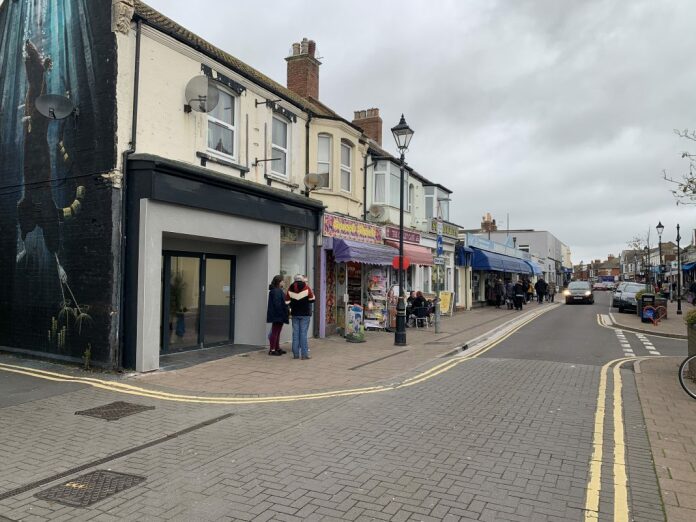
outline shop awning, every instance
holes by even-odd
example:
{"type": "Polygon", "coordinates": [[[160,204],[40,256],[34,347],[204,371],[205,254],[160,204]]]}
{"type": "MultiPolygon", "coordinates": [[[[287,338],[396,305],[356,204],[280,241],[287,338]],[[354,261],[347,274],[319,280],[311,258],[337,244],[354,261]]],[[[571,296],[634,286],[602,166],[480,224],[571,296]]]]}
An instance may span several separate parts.
{"type": "Polygon", "coordinates": [[[333,244],[334,259],[338,262],[345,262],[352,261],[365,264],[382,265],[391,265],[394,257],[398,255],[398,250],[388,246],[376,244],[364,243],[350,240],[340,239],[334,239],[333,244]]]}
{"type": "Polygon", "coordinates": [[[687,263],[683,265],[682,266],[682,271],[689,271],[696,267],[696,261],[694,262],[687,263]]]}
{"type": "Polygon", "coordinates": [[[455,253],[455,264],[458,266],[468,266],[467,263],[466,254],[473,254],[473,250],[467,246],[457,246],[455,253]]]}
{"type": "MultiPolygon", "coordinates": [[[[404,256],[409,258],[411,265],[422,265],[433,266],[433,256],[432,252],[429,248],[411,244],[404,243],[404,256]]],[[[385,241],[385,244],[397,249],[397,256],[398,254],[398,241],[385,241]]]]}
{"type": "Polygon", "coordinates": [[[536,263],[532,261],[526,261],[526,262],[532,269],[533,275],[537,276],[539,275],[543,275],[543,271],[540,266],[536,263]]]}
{"type": "Polygon", "coordinates": [[[471,265],[473,270],[494,271],[513,273],[528,274],[532,272],[530,265],[523,260],[516,258],[482,250],[474,247],[473,252],[471,265]]]}

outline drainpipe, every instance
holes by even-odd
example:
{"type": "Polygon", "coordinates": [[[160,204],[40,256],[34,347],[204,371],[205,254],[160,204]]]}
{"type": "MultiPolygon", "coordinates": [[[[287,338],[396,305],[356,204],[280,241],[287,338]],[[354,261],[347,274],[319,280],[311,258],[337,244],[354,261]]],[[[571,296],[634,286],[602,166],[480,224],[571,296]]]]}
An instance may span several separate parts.
{"type": "Polygon", "coordinates": [[[120,267],[119,271],[121,278],[119,292],[119,342],[118,365],[121,369],[124,351],[124,341],[125,321],[124,304],[126,280],[125,275],[126,243],[127,239],[126,224],[127,200],[127,168],[129,156],[136,151],[138,103],[141,36],[141,30],[142,22],[139,18],[137,24],[136,37],[135,60],[132,114],[131,139],[129,148],[122,153],[122,171],[121,192],[122,196],[121,207],[121,224],[120,267]]]}
{"type": "Polygon", "coordinates": [[[363,221],[367,221],[367,209],[366,205],[367,201],[367,174],[368,162],[367,164],[369,153],[369,148],[365,154],[364,159],[363,174],[364,172],[363,181],[363,221]]]}
{"type": "MultiPolygon", "coordinates": [[[[310,123],[312,119],[312,113],[308,111],[308,117],[305,126],[306,132],[305,141],[306,139],[305,148],[305,175],[309,174],[309,163],[310,165],[309,156],[310,132],[310,123]]],[[[306,197],[309,197],[310,192],[305,185],[305,193],[306,197]]]]}

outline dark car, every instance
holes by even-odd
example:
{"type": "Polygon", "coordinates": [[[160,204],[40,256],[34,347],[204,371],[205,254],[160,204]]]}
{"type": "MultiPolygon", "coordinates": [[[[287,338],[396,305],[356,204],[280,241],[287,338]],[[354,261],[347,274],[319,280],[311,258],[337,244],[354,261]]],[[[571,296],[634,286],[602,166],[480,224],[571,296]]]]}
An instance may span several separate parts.
{"type": "Polygon", "coordinates": [[[594,296],[591,284],[585,281],[571,281],[563,293],[566,304],[579,303],[583,303],[594,304],[594,296]]]}
{"type": "Polygon", "coordinates": [[[637,305],[636,294],[641,291],[645,291],[645,285],[641,283],[627,283],[622,289],[619,296],[615,296],[616,305],[620,314],[627,310],[637,310],[637,305]]]}

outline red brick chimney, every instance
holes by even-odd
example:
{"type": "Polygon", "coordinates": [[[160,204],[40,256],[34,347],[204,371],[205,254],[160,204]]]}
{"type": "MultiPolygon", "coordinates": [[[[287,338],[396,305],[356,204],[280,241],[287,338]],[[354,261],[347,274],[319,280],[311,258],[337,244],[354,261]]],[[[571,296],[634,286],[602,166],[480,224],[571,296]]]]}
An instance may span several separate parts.
{"type": "Polygon", "coordinates": [[[366,135],[375,141],[381,146],[382,144],[382,120],[379,114],[379,108],[370,108],[372,109],[354,111],[354,115],[353,124],[361,128],[366,135]]]}
{"type": "Polygon", "coordinates": [[[319,100],[319,67],[322,63],[315,57],[316,47],[315,41],[304,38],[301,42],[292,44],[292,55],[286,58],[287,64],[287,88],[304,98],[310,97],[319,100]]]}

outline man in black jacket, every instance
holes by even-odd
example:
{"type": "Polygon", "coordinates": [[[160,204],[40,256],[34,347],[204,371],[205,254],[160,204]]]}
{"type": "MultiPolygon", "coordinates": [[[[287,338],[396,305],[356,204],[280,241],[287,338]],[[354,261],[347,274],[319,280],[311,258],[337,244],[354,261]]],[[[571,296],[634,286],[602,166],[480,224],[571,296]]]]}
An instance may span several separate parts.
{"type": "Polygon", "coordinates": [[[307,336],[310,320],[312,313],[312,305],[315,300],[315,297],[304,276],[300,274],[294,275],[294,281],[287,290],[285,301],[289,306],[292,319],[292,350],[294,359],[310,359],[307,336]]]}
{"type": "Polygon", "coordinates": [[[542,277],[535,283],[534,287],[536,291],[537,296],[538,304],[542,304],[545,296],[547,292],[547,284],[542,277]]]}

